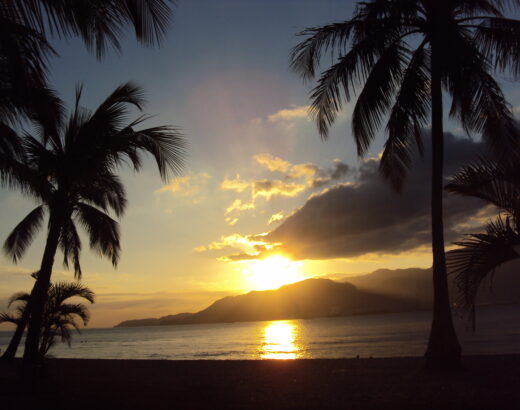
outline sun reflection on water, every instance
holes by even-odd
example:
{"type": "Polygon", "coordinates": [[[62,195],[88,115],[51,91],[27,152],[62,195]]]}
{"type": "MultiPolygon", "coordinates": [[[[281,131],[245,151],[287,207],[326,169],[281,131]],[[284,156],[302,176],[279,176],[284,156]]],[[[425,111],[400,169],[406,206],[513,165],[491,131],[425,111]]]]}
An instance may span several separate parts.
{"type": "Polygon", "coordinates": [[[274,321],[266,324],[266,325],[262,330],[263,339],[260,348],[260,357],[264,359],[295,359],[302,356],[302,349],[298,342],[299,327],[298,324],[292,321],[274,321]]]}

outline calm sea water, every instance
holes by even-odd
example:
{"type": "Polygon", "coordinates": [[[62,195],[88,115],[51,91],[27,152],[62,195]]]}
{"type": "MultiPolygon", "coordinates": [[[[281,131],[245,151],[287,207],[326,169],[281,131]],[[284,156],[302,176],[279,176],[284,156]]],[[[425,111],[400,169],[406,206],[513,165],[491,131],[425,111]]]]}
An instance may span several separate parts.
{"type": "MultiPolygon", "coordinates": [[[[74,334],[72,347],[59,343],[50,352],[52,357],[69,358],[143,359],[265,359],[326,358],[373,357],[418,356],[423,355],[429,330],[431,316],[429,312],[408,313],[302,320],[270,321],[222,324],[165,326],[132,328],[84,329],[80,335],[74,334]]],[[[480,307],[477,312],[477,332],[472,332],[466,319],[455,318],[458,332],[465,354],[520,353],[520,305],[480,307]]],[[[11,332],[1,331],[0,336],[0,347],[3,351],[8,343],[11,332]]]]}

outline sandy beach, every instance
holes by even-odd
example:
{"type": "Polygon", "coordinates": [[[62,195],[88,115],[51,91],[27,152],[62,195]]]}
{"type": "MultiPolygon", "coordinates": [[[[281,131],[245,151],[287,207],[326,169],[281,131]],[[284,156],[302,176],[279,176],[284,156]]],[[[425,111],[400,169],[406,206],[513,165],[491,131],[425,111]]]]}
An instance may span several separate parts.
{"type": "Polygon", "coordinates": [[[361,359],[317,359],[285,361],[272,360],[226,361],[184,361],[54,359],[47,361],[47,376],[38,392],[30,398],[15,379],[19,362],[9,365],[2,363],[0,367],[2,409],[118,409],[366,409],[520,409],[520,355],[492,355],[463,357],[464,370],[447,375],[441,375],[425,371],[423,358],[361,359]]]}

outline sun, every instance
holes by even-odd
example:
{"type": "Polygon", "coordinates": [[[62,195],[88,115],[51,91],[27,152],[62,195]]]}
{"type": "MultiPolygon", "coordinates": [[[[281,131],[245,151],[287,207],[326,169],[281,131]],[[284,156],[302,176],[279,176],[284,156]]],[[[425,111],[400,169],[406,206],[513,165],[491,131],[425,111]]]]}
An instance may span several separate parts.
{"type": "Polygon", "coordinates": [[[296,262],[292,261],[287,258],[280,255],[276,255],[260,260],[248,261],[248,266],[243,270],[251,287],[254,290],[262,290],[275,289],[281,286],[299,281],[305,279],[300,270],[301,262],[296,262]]]}

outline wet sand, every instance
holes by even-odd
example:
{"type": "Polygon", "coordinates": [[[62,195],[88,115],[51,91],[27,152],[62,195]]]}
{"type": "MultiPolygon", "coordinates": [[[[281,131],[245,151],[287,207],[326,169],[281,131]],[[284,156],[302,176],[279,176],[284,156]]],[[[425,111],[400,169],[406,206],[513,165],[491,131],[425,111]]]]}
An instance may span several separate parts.
{"type": "Polygon", "coordinates": [[[440,374],[425,370],[423,358],[355,359],[334,359],[238,361],[97,360],[83,359],[52,359],[47,362],[46,376],[38,393],[28,397],[17,380],[19,361],[11,365],[0,363],[0,401],[2,409],[112,409],[323,409],[458,409],[520,409],[520,355],[464,356],[463,370],[447,374],[440,374]]]}

